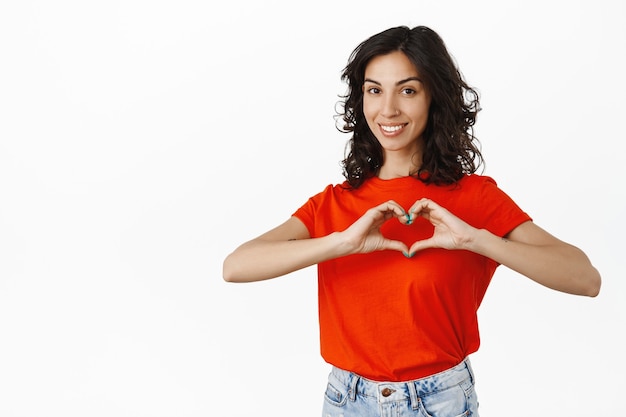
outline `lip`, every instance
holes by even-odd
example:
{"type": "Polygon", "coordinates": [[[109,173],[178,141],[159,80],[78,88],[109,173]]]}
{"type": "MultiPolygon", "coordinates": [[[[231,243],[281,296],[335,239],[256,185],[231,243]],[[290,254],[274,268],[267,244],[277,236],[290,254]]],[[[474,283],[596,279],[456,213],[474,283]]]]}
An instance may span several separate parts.
{"type": "Polygon", "coordinates": [[[396,136],[402,133],[407,123],[397,123],[383,124],[379,123],[378,125],[380,130],[382,134],[388,137],[391,137],[396,136]]]}

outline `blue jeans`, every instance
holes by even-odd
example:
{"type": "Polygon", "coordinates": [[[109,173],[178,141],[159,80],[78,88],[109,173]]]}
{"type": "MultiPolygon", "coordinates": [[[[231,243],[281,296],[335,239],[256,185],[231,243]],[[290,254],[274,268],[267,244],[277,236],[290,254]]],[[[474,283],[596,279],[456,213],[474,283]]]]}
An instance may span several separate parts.
{"type": "Polygon", "coordinates": [[[478,402],[474,387],[474,375],[468,358],[458,365],[450,369],[428,377],[408,382],[377,382],[368,380],[353,373],[333,367],[328,379],[328,383],[325,395],[322,417],[445,417],[478,416],[478,402]]]}

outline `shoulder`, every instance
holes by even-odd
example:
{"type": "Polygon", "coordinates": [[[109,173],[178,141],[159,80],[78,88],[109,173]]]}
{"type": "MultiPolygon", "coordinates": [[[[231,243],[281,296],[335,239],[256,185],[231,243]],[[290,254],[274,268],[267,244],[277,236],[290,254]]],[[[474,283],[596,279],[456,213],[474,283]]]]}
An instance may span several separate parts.
{"type": "Polygon", "coordinates": [[[460,182],[463,197],[461,199],[466,203],[468,218],[472,220],[472,224],[476,227],[482,227],[487,229],[498,236],[502,236],[520,224],[531,219],[529,215],[521,209],[513,199],[499,187],[497,183],[492,177],[481,175],[474,174],[464,177],[460,182]]]}
{"type": "Polygon", "coordinates": [[[311,199],[320,199],[327,198],[332,196],[336,196],[353,191],[353,190],[347,182],[335,184],[329,184],[324,187],[321,191],[309,198],[311,199]]]}
{"type": "Polygon", "coordinates": [[[330,201],[336,200],[341,193],[349,192],[350,189],[348,184],[347,183],[333,184],[329,184],[325,186],[322,190],[308,198],[306,202],[303,207],[315,208],[325,204],[330,201]]]}
{"type": "Polygon", "coordinates": [[[490,187],[497,186],[496,180],[489,176],[477,174],[469,174],[461,178],[457,184],[462,187],[480,188],[481,187],[490,187]]]}
{"type": "Polygon", "coordinates": [[[500,187],[498,183],[493,177],[484,175],[472,174],[464,177],[459,182],[461,193],[468,198],[472,198],[471,196],[483,204],[492,204],[496,202],[512,200],[510,196],[500,187]]]}
{"type": "Polygon", "coordinates": [[[473,204],[474,201],[479,201],[484,195],[488,195],[499,189],[496,182],[492,177],[475,174],[467,174],[455,183],[448,185],[436,187],[437,191],[433,190],[435,194],[441,196],[442,200],[450,199],[457,201],[463,202],[463,204],[473,204]]]}

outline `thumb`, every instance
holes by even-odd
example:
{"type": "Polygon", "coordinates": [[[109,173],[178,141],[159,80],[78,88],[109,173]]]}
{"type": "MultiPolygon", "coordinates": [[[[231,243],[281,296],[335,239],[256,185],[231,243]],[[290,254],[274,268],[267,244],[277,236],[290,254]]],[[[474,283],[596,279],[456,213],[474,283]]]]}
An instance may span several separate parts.
{"type": "Polygon", "coordinates": [[[381,250],[393,250],[401,252],[405,254],[405,256],[408,256],[409,251],[407,245],[400,241],[392,240],[386,239],[388,240],[383,241],[382,245],[381,246],[381,250]]]}
{"type": "Polygon", "coordinates": [[[414,256],[416,252],[426,249],[435,247],[434,242],[432,237],[427,239],[421,240],[414,242],[409,250],[409,256],[414,256]]]}

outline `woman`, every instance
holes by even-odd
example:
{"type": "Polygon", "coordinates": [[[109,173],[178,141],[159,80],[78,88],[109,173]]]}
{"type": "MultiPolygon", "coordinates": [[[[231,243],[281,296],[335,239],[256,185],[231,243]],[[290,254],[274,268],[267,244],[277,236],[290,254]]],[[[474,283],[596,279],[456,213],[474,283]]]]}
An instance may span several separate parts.
{"type": "Polygon", "coordinates": [[[395,27],[370,37],[355,49],[341,77],[349,84],[343,110],[344,130],[352,133],[344,166],[345,183],[328,187],[299,208],[288,221],[237,248],[224,262],[224,279],[235,283],[271,279],[317,263],[318,271],[321,354],[332,367],[325,397],[323,416],[379,416],[395,409],[398,415],[451,416],[478,415],[473,373],[468,357],[480,347],[476,313],[497,266],[502,264],[547,287],[571,294],[597,296],[602,279],[583,251],[560,240],[539,227],[488,177],[475,174],[482,161],[472,130],[479,107],[478,95],[462,78],[440,37],[428,27],[395,27]]]}

